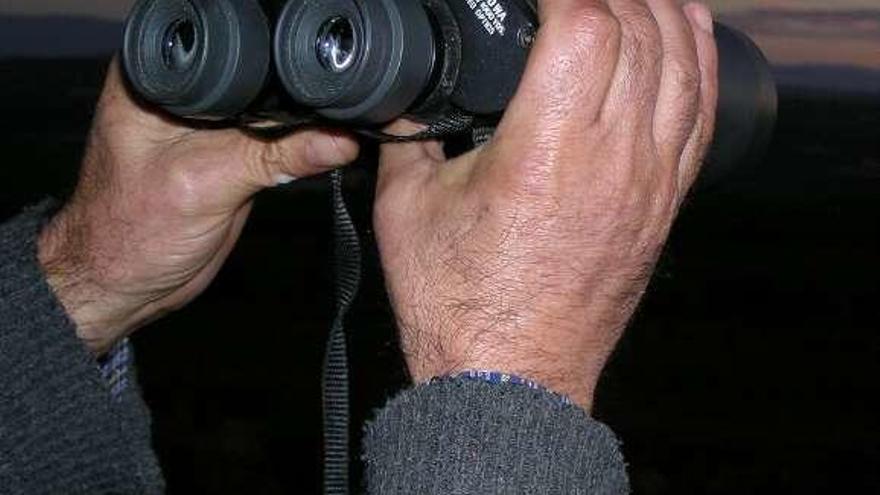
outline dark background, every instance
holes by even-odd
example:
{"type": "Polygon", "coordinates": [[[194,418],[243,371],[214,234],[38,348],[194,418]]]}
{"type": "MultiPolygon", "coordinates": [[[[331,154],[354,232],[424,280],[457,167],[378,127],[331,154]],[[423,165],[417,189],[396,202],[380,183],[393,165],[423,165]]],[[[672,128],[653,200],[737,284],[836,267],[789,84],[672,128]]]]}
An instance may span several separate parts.
{"type": "MultiPolygon", "coordinates": [[[[695,194],[681,216],[646,299],[606,373],[597,400],[596,415],[621,435],[635,493],[880,493],[880,430],[874,397],[878,395],[880,234],[880,86],[871,83],[878,74],[849,68],[778,68],[783,87],[777,136],[765,162],[744,168],[718,187],[695,194]]],[[[320,364],[332,307],[330,213],[326,178],[318,178],[262,194],[238,248],[214,285],[195,304],[139,333],[135,340],[142,387],[154,414],[155,443],[172,493],[318,493],[320,481],[320,364]]],[[[0,219],[49,194],[63,197],[72,186],[107,58],[29,59],[20,55],[0,61],[0,219]]],[[[372,243],[369,212],[374,166],[364,162],[349,174],[348,191],[367,251],[366,283],[351,321],[355,412],[358,424],[406,382],[372,243]]]]}

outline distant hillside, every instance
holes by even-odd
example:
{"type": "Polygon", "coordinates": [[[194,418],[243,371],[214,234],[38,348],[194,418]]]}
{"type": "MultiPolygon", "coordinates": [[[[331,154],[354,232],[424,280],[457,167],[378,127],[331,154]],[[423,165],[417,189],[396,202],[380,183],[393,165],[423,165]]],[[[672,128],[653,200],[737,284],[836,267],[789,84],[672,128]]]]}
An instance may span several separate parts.
{"type": "Polygon", "coordinates": [[[89,57],[110,54],[120,47],[122,39],[122,25],[118,22],[82,17],[66,17],[56,16],[48,17],[0,16],[0,58],[48,58],[71,57],[89,57]]]}
{"type": "Polygon", "coordinates": [[[773,69],[778,84],[781,88],[805,91],[819,91],[827,93],[839,93],[853,95],[875,96],[880,97],[880,70],[875,70],[843,65],[801,65],[797,66],[780,66],[773,69]]]}

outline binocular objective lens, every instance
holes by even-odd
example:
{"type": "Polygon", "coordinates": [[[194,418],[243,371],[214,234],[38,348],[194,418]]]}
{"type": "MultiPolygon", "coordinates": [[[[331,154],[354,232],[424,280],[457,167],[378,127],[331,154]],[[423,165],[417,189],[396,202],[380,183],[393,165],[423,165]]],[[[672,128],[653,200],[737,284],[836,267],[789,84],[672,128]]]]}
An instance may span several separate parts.
{"type": "Polygon", "coordinates": [[[166,31],[163,41],[162,52],[163,60],[167,69],[177,72],[184,72],[190,69],[194,62],[197,51],[197,45],[196,26],[191,20],[183,19],[171,24],[166,31]]]}
{"type": "Polygon", "coordinates": [[[357,57],[357,45],[354,28],[351,22],[343,17],[334,17],[324,22],[320,29],[316,42],[316,51],[318,59],[323,67],[327,70],[334,73],[340,73],[344,72],[353,66],[357,57]]]}

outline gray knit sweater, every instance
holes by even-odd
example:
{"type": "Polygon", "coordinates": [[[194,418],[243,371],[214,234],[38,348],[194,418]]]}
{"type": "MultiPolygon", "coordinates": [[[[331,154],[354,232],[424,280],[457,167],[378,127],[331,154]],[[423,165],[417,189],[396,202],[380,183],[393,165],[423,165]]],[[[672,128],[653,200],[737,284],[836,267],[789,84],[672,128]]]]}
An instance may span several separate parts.
{"type": "MultiPolygon", "coordinates": [[[[133,385],[117,397],[103,378],[95,361],[77,340],[74,327],[50,289],[36,259],[35,240],[46,216],[46,206],[31,209],[0,227],[0,494],[162,494],[165,485],[150,445],[149,414],[133,385]]],[[[463,379],[445,379],[407,391],[389,402],[367,427],[363,449],[368,494],[617,494],[629,491],[625,468],[617,441],[609,429],[549,392],[512,384],[493,384],[463,379]]]]}

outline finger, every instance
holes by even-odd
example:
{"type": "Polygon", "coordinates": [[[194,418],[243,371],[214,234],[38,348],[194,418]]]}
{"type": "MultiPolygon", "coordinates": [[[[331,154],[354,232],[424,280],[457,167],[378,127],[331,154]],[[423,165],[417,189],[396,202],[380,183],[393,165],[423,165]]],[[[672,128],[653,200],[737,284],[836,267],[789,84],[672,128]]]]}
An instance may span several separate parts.
{"type": "Polygon", "coordinates": [[[695,127],[700,104],[701,75],[694,32],[682,8],[678,6],[676,0],[647,0],[657,21],[662,38],[663,57],[661,82],[654,117],[654,134],[658,149],[665,162],[677,167],[686,144],[695,127]]]}
{"type": "Polygon", "coordinates": [[[602,112],[602,120],[615,128],[634,129],[636,133],[653,132],[654,113],[662,74],[662,38],[658,24],[651,10],[644,0],[609,0],[608,4],[612,12],[619,20],[621,27],[621,42],[620,55],[612,84],[602,112]]]}
{"type": "Polygon", "coordinates": [[[227,161],[228,173],[232,174],[245,188],[246,194],[252,194],[262,189],[322,173],[346,164],[356,159],[359,149],[357,141],[352,137],[339,132],[320,130],[304,130],[282,139],[269,141],[255,138],[242,132],[238,132],[233,149],[239,153],[240,160],[233,159],[227,161]]]}
{"type": "Polygon", "coordinates": [[[565,143],[584,139],[588,131],[598,120],[614,75],[620,49],[620,24],[603,0],[558,0],[551,2],[541,2],[541,25],[520,85],[501,122],[493,140],[492,148],[517,159],[495,161],[505,167],[517,164],[551,163],[548,157],[565,143]]]}
{"type": "MultiPolygon", "coordinates": [[[[380,164],[377,189],[379,195],[383,194],[392,182],[425,180],[437,166],[446,159],[441,141],[431,141],[418,141],[383,144],[380,149],[380,164]]],[[[408,136],[416,134],[424,130],[425,126],[405,119],[401,119],[395,122],[385,130],[389,134],[397,136],[408,136]]]]}
{"type": "MultiPolygon", "coordinates": [[[[437,140],[420,140],[395,143],[388,143],[382,147],[388,152],[389,158],[418,162],[443,162],[446,158],[442,143],[437,140]]],[[[425,130],[427,126],[405,119],[399,119],[386,128],[385,132],[392,136],[413,136],[425,130]]]]}
{"type": "Polygon", "coordinates": [[[700,4],[688,4],[685,9],[689,21],[694,32],[701,76],[699,106],[696,124],[682,155],[680,172],[683,190],[691,185],[696,178],[708,151],[714,136],[719,93],[719,59],[718,50],[713,30],[712,14],[708,8],[700,4]]]}
{"type": "MultiPolygon", "coordinates": [[[[382,144],[380,152],[374,211],[374,222],[380,230],[389,225],[395,225],[401,214],[411,214],[419,205],[419,200],[426,201],[425,187],[432,173],[442,162],[444,155],[440,142],[402,142],[382,144]]],[[[384,132],[399,136],[413,135],[424,130],[426,126],[404,119],[399,119],[386,128],[384,132]]]]}
{"type": "MultiPolygon", "coordinates": [[[[446,159],[442,143],[436,140],[396,142],[386,143],[381,146],[381,161],[385,164],[388,171],[396,171],[403,168],[410,169],[415,165],[424,168],[441,163],[446,159]]],[[[404,119],[399,119],[386,128],[384,132],[394,136],[413,136],[426,129],[425,125],[404,119]]]]}

